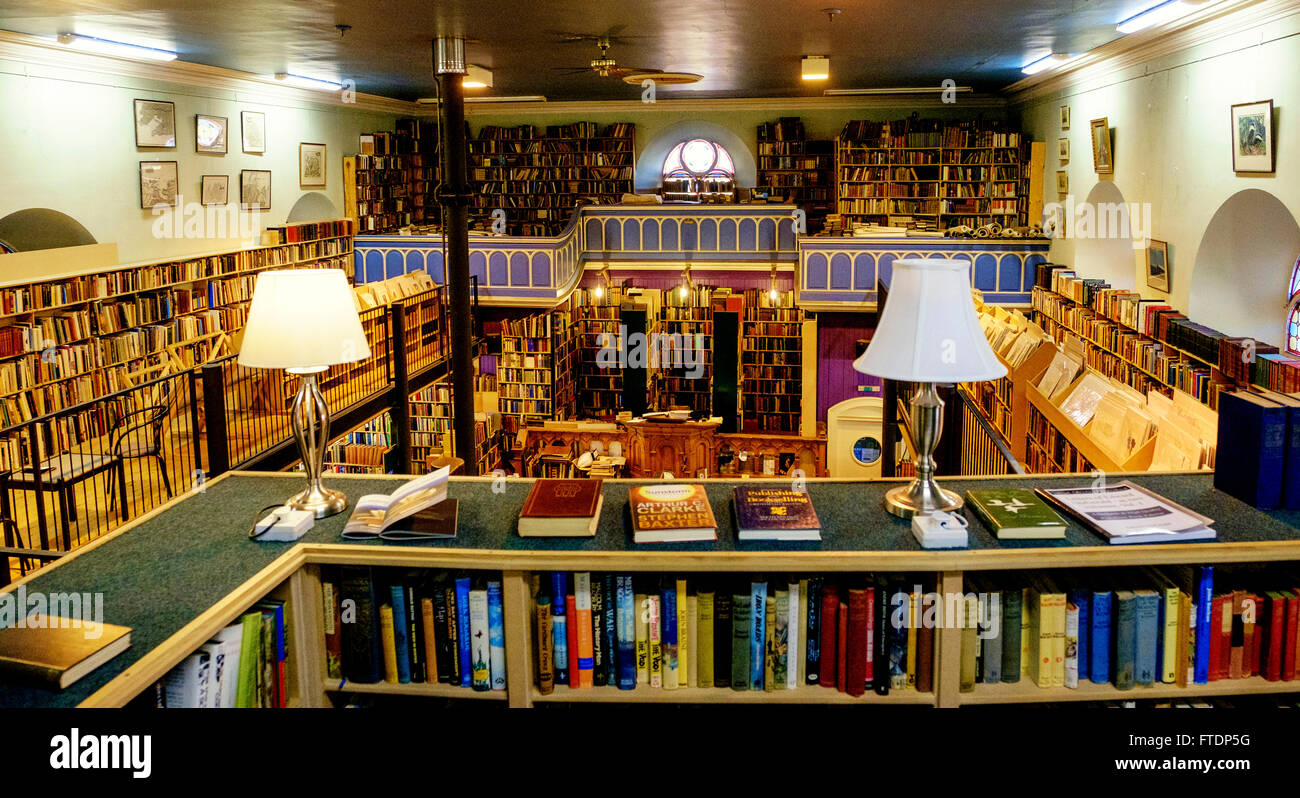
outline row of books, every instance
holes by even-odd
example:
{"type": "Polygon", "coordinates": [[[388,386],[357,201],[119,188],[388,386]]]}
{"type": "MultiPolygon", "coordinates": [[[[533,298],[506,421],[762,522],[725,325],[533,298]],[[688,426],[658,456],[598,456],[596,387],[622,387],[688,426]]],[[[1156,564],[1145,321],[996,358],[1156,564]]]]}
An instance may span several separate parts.
{"type": "Polygon", "coordinates": [[[286,708],[289,704],[286,659],[287,644],[283,600],[260,601],[236,623],[225,628],[169,672],[155,687],[156,706],[166,708],[286,708]]]}
{"type": "Polygon", "coordinates": [[[274,240],[273,244],[288,244],[335,237],[349,237],[355,235],[355,225],[351,219],[340,219],[336,220],[266,227],[266,231],[274,240]]]}
{"type": "Polygon", "coordinates": [[[908,596],[900,581],[892,587],[882,578],[845,577],[843,583],[819,577],[710,578],[553,572],[534,576],[537,648],[537,683],[540,693],[549,694],[557,684],[577,689],[611,685],[623,690],[713,688],[772,691],[819,685],[857,696],[905,689],[930,692],[933,686],[933,627],[889,623],[893,611],[906,608],[908,596]]]}
{"type": "Polygon", "coordinates": [[[440,683],[482,691],[505,690],[505,651],[501,581],[497,577],[440,571],[408,571],[355,566],[321,570],[327,676],[361,684],[388,683],[440,683]],[[356,613],[349,623],[342,612],[345,605],[356,613]]]}

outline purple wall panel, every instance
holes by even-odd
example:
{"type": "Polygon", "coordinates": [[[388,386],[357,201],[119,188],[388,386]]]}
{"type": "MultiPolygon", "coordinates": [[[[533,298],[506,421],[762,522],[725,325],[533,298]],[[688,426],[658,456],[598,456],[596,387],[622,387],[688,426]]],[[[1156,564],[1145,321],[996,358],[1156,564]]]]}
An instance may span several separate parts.
{"type": "Polygon", "coordinates": [[[818,362],[817,419],[825,422],[829,407],[846,399],[873,394],[870,390],[860,390],[861,386],[876,386],[878,391],[880,381],[876,378],[861,374],[853,369],[856,343],[859,339],[870,339],[877,315],[870,313],[823,313],[816,314],[818,326],[818,362]]]}

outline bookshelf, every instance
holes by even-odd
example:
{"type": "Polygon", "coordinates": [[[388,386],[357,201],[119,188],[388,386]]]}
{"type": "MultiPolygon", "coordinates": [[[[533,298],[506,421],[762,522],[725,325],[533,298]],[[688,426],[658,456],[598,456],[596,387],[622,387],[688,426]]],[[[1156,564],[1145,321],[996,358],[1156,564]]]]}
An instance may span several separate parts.
{"type": "Polygon", "coordinates": [[[579,415],[606,420],[614,418],[623,408],[623,388],[622,369],[610,366],[606,359],[624,350],[626,342],[622,340],[620,308],[623,288],[612,286],[607,289],[602,286],[599,298],[593,289],[576,291],[578,305],[575,309],[576,341],[578,355],[577,408],[579,415]]]}
{"type": "Polygon", "coordinates": [[[403,119],[396,122],[395,131],[379,131],[362,134],[358,154],[344,157],[344,204],[349,217],[356,221],[358,232],[375,234],[392,232],[414,224],[436,224],[441,216],[435,192],[439,179],[439,147],[436,124],[429,120],[403,119]]]}
{"type": "Polygon", "coordinates": [[[497,368],[498,399],[502,416],[502,427],[510,437],[530,423],[573,418],[575,413],[577,350],[570,310],[568,304],[548,312],[502,323],[501,353],[497,368]]]}
{"type": "MultiPolygon", "coordinates": [[[[453,386],[449,380],[441,380],[411,395],[410,402],[411,438],[410,473],[419,474],[429,471],[425,461],[432,456],[455,454],[453,419],[453,386]]],[[[501,428],[500,416],[491,404],[496,395],[476,392],[474,432],[477,473],[481,475],[489,474],[500,465],[499,432],[501,428]]]]}
{"type": "Polygon", "coordinates": [[[1024,224],[1028,207],[1026,178],[1030,149],[1019,133],[1004,130],[997,123],[955,122],[921,119],[916,116],[890,122],[850,121],[835,140],[835,170],[837,209],[848,226],[856,222],[937,230],[963,225],[975,227],[996,223],[1004,227],[1024,224]]]}
{"type": "Polygon", "coordinates": [[[468,142],[469,174],[475,194],[470,210],[472,224],[492,231],[494,210],[505,210],[505,233],[520,236],[556,235],[565,226],[573,209],[582,203],[615,204],[633,190],[634,124],[621,122],[601,127],[592,121],[539,127],[531,125],[512,127],[485,126],[468,142]]]}
{"type": "Polygon", "coordinates": [[[1045,341],[1017,366],[1009,364],[998,354],[998,359],[1008,371],[1007,376],[991,381],[961,384],[959,388],[974,401],[984,416],[998,432],[1015,458],[1022,464],[1026,462],[1030,419],[1029,388],[1034,380],[1047,368],[1053,357],[1056,348],[1045,341]]]}
{"type": "Polygon", "coordinates": [[[684,297],[682,288],[665,289],[659,311],[659,331],[681,349],[664,355],[671,359],[661,365],[656,388],[657,405],[661,410],[684,408],[712,415],[713,327],[712,287],[707,286],[686,286],[684,297]]]}
{"type": "Polygon", "coordinates": [[[302,268],[338,268],[351,273],[353,224],[345,220],[268,228],[265,238],[275,243],[175,260],[125,265],[101,272],[0,285],[0,427],[6,427],[108,395],[141,381],[148,372],[170,367],[187,368],[210,357],[224,333],[233,333],[244,326],[257,273],[269,269],[302,268]]]}
{"type": "Polygon", "coordinates": [[[767,122],[757,126],[757,188],[769,192],[772,197],[780,197],[805,210],[808,234],[821,231],[826,215],[834,210],[835,143],[831,140],[808,140],[799,117],[784,117],[775,122],[767,122]]]}
{"type": "Polygon", "coordinates": [[[394,457],[395,436],[391,414],[386,410],[363,423],[363,424],[332,441],[326,449],[323,468],[324,473],[349,474],[391,474],[399,469],[394,457]]]}
{"type": "Polygon", "coordinates": [[[745,293],[741,363],[742,431],[796,434],[799,430],[803,408],[804,381],[804,312],[794,305],[794,291],[779,292],[776,300],[760,289],[747,289],[745,293]]]}
{"type": "Polygon", "coordinates": [[[1141,445],[1123,462],[1116,460],[1106,452],[1080,427],[1030,380],[1025,386],[1029,405],[1027,435],[1026,471],[1033,473],[1091,473],[1096,470],[1106,473],[1116,474],[1146,471],[1151,467],[1156,441],[1154,436],[1141,445]]]}

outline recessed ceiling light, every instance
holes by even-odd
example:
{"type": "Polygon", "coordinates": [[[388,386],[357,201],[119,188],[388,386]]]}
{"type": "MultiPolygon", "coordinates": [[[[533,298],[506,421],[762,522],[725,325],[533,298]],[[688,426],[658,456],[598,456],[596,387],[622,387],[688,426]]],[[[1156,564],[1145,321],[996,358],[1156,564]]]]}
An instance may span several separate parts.
{"type": "Polygon", "coordinates": [[[493,74],[491,70],[476,65],[470,64],[467,67],[467,73],[462,82],[463,88],[489,88],[493,86],[493,74]]]}
{"type": "Polygon", "coordinates": [[[1052,53],[1027,64],[1022,67],[1022,72],[1027,75],[1033,75],[1048,69],[1058,66],[1066,61],[1070,60],[1070,55],[1062,53],[1052,53]]]}
{"type": "Polygon", "coordinates": [[[171,61],[177,59],[177,53],[160,49],[118,42],[75,34],[64,33],[57,36],[58,42],[71,48],[94,53],[125,58],[164,61],[171,61]]]}
{"type": "Polygon", "coordinates": [[[1132,33],[1177,19],[1190,13],[1200,6],[1205,4],[1205,0],[1166,0],[1150,7],[1127,19],[1120,22],[1117,26],[1118,31],[1125,34],[1132,33]]]}
{"type": "Polygon", "coordinates": [[[826,80],[829,76],[829,58],[821,56],[805,56],[802,60],[802,71],[801,76],[803,80],[826,80]]]}
{"type": "Polygon", "coordinates": [[[343,88],[343,84],[326,80],[285,73],[277,73],[274,77],[278,81],[301,88],[325,91],[338,91],[343,88]]]}

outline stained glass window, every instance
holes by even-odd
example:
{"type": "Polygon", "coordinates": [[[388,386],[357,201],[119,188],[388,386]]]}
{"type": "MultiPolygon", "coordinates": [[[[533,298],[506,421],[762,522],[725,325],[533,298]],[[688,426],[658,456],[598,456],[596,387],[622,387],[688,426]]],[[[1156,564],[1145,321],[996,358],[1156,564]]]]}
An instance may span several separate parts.
{"type": "Polygon", "coordinates": [[[703,138],[696,138],[681,142],[672,149],[665,159],[662,172],[665,187],[675,193],[696,194],[719,191],[729,191],[735,179],[735,165],[728,152],[719,143],[703,138]]]}
{"type": "Polygon", "coordinates": [[[1287,326],[1287,349],[1292,353],[1300,353],[1300,306],[1293,306],[1289,315],[1287,326]]]}
{"type": "Polygon", "coordinates": [[[1300,259],[1297,259],[1295,266],[1293,268],[1293,274],[1290,283],[1289,298],[1292,302],[1296,301],[1298,292],[1300,294],[1300,259]]]}

